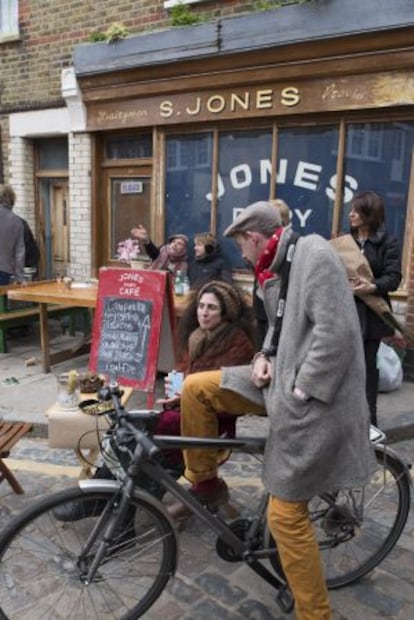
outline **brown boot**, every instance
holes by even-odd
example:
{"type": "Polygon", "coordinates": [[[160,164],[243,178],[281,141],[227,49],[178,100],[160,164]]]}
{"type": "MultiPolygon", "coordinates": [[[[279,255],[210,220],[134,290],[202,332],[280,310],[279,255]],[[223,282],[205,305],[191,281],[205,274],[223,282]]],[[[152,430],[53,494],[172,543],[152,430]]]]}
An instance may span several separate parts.
{"type": "MultiPolygon", "coordinates": [[[[228,503],[230,497],[228,488],[224,480],[215,477],[214,479],[194,484],[189,491],[200,503],[206,506],[210,511],[215,512],[222,505],[228,503]]],[[[177,522],[187,519],[192,513],[191,509],[180,501],[176,501],[167,507],[168,514],[177,522]]]]}

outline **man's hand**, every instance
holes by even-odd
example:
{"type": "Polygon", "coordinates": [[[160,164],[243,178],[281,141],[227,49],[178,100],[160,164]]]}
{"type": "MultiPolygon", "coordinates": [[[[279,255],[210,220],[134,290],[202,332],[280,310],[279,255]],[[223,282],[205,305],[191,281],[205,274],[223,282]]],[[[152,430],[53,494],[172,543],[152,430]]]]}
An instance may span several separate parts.
{"type": "Polygon", "coordinates": [[[368,280],[361,278],[357,278],[352,283],[352,290],[355,295],[361,294],[372,294],[376,292],[376,285],[368,280]]]}
{"type": "Polygon", "coordinates": [[[267,385],[271,381],[272,375],[272,366],[270,360],[268,359],[262,354],[257,356],[253,362],[252,375],[252,381],[256,387],[261,388],[267,385]]]}
{"type": "Polygon", "coordinates": [[[138,227],[135,227],[131,229],[130,233],[132,237],[141,241],[146,244],[149,240],[149,236],[147,230],[142,225],[138,225],[138,227]]]}

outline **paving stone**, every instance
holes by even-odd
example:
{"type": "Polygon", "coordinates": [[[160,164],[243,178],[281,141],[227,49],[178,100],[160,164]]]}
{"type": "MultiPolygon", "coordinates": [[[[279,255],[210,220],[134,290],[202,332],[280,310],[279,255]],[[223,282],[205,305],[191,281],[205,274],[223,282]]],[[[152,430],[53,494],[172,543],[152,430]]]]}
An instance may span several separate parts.
{"type": "Polygon", "coordinates": [[[196,583],[203,589],[206,594],[216,597],[225,604],[231,606],[237,603],[242,598],[246,597],[246,592],[239,587],[232,587],[223,576],[213,573],[205,573],[196,578],[196,583]]]}
{"type": "Polygon", "coordinates": [[[275,616],[274,610],[271,610],[266,606],[262,603],[256,600],[248,599],[241,604],[238,608],[240,615],[247,620],[284,620],[282,616],[275,616]]]}

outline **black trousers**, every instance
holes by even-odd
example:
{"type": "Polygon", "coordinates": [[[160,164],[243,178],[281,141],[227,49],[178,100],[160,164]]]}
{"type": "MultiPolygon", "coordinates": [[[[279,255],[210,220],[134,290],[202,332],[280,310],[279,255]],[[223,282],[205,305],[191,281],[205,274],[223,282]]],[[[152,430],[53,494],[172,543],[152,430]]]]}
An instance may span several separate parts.
{"type": "Polygon", "coordinates": [[[371,416],[371,423],[376,426],[378,426],[377,421],[377,398],[379,377],[379,373],[377,369],[377,352],[381,341],[377,339],[364,340],[364,347],[366,371],[366,394],[371,416]]]}

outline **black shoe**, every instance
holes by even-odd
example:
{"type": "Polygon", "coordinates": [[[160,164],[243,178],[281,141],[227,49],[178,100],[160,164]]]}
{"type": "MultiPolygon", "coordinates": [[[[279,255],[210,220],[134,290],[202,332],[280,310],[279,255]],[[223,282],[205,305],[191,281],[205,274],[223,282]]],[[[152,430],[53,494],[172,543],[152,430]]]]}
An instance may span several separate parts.
{"type": "Polygon", "coordinates": [[[67,502],[58,506],[52,510],[53,515],[58,521],[67,522],[75,521],[94,516],[99,516],[103,511],[107,503],[107,500],[84,500],[67,502]]]}

